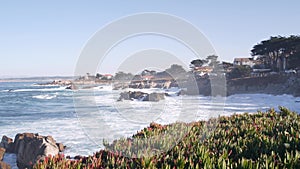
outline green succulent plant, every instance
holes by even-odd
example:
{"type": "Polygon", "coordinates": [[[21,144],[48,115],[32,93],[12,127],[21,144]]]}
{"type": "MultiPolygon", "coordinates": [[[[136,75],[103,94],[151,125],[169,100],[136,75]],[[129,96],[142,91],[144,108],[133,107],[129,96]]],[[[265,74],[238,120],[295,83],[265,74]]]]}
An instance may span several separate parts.
{"type": "Polygon", "coordinates": [[[223,116],[205,121],[201,121],[189,123],[182,123],[178,122],[173,124],[163,125],[152,123],[146,128],[129,138],[118,139],[111,143],[103,142],[106,149],[99,151],[88,157],[83,157],[76,160],[70,160],[61,155],[53,157],[48,157],[34,165],[34,169],[82,169],[105,168],[164,168],[169,169],[178,168],[214,168],[218,169],[237,168],[300,168],[300,115],[283,107],[279,107],[279,112],[272,109],[266,112],[258,112],[254,114],[236,114],[229,116],[223,116]]]}

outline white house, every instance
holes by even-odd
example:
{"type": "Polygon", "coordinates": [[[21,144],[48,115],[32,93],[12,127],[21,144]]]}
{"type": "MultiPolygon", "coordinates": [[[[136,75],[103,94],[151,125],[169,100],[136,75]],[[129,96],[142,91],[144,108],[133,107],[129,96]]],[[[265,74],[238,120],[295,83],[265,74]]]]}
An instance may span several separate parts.
{"type": "Polygon", "coordinates": [[[234,60],[233,64],[236,65],[247,65],[251,67],[252,67],[257,63],[252,59],[254,58],[234,58],[234,60]]]}

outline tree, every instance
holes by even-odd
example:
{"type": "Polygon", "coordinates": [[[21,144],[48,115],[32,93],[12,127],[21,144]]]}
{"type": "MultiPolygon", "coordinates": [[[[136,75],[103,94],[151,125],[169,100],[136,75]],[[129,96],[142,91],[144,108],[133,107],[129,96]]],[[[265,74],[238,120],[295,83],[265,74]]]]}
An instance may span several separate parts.
{"type": "Polygon", "coordinates": [[[201,67],[205,64],[209,62],[207,60],[197,59],[196,60],[192,60],[190,63],[190,68],[194,69],[196,67],[201,67]]]}
{"type": "Polygon", "coordinates": [[[210,55],[208,56],[207,56],[206,60],[209,66],[213,67],[214,68],[221,62],[217,61],[218,57],[219,56],[214,55],[210,55]]]}
{"type": "Polygon", "coordinates": [[[99,73],[96,74],[96,79],[100,79],[103,75],[102,75],[99,73]]]}
{"type": "Polygon", "coordinates": [[[290,56],[288,62],[288,69],[298,69],[299,71],[300,67],[300,52],[299,52],[297,53],[296,53],[290,56]]]}
{"type": "Polygon", "coordinates": [[[177,64],[172,64],[174,65],[170,65],[172,66],[164,71],[166,72],[172,76],[172,77],[176,79],[180,78],[185,77],[186,73],[186,71],[182,66],[177,64]]]}
{"type": "Polygon", "coordinates": [[[251,73],[251,68],[248,66],[240,65],[236,67],[230,72],[228,74],[229,79],[238,78],[249,77],[251,73]]]}
{"type": "Polygon", "coordinates": [[[261,41],[261,42],[254,46],[252,50],[251,49],[252,56],[258,56],[258,59],[262,61],[265,65],[269,65],[272,69],[273,71],[277,71],[277,70],[281,71],[286,69],[289,62],[288,61],[291,56],[294,55],[299,52],[300,38],[299,36],[295,36],[293,35],[289,37],[276,36],[274,37],[271,36],[270,39],[261,41]]]}
{"type": "Polygon", "coordinates": [[[120,71],[116,73],[114,77],[115,80],[129,80],[129,81],[135,76],[133,74],[129,73],[125,73],[121,71],[120,71]]]}
{"type": "Polygon", "coordinates": [[[146,69],[142,71],[141,75],[144,76],[151,75],[155,75],[156,73],[156,71],[152,70],[148,70],[146,69]]]}
{"type": "Polygon", "coordinates": [[[170,74],[179,74],[186,73],[186,71],[182,66],[177,64],[172,64],[174,65],[170,65],[172,66],[164,71],[168,72],[170,74]]]}

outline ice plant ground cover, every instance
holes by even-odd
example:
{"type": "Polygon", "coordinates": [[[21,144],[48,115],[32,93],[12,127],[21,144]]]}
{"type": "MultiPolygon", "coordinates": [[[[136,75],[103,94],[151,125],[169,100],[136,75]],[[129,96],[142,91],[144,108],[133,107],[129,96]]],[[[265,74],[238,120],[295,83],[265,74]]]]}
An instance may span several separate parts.
{"type": "Polygon", "coordinates": [[[190,123],[175,123],[167,125],[161,125],[153,123],[130,138],[116,140],[112,144],[105,143],[106,150],[101,150],[93,155],[76,160],[70,160],[65,158],[61,155],[54,157],[48,157],[34,165],[34,169],[44,169],[49,168],[53,169],[94,168],[300,168],[300,130],[300,117],[296,112],[292,112],[284,107],[280,107],[278,112],[273,109],[266,112],[258,112],[254,114],[237,114],[229,116],[224,116],[206,121],[201,121],[190,123]],[[153,137],[160,134],[179,130],[182,130],[182,138],[176,145],[168,145],[164,143],[171,138],[163,137],[153,137]],[[165,146],[170,150],[154,154],[155,146],[165,146]],[[152,138],[151,140],[146,138],[152,138]]]}

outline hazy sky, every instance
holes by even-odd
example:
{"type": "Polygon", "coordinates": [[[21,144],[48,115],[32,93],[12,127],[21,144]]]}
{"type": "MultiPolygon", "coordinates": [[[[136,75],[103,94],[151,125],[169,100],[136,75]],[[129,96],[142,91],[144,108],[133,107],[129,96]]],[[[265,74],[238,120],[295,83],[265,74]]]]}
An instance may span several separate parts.
{"type": "MultiPolygon", "coordinates": [[[[73,75],[75,66],[82,49],[86,43],[93,34],[107,24],[123,16],[144,12],[159,12],[171,14],[182,18],[196,26],[209,40],[222,60],[232,61],[234,57],[243,57],[250,56],[250,50],[256,43],[275,35],[280,35],[287,36],[292,34],[299,35],[300,27],[300,11],[299,13],[300,2],[296,0],[284,1],[257,1],[221,1],[207,1],[203,2],[193,1],[156,0],[146,1],[80,1],[72,0],[60,1],[56,0],[46,1],[31,0],[21,1],[6,1],[2,0],[0,6],[0,76],[15,76],[30,75],[34,76],[49,75],[73,75]]],[[[113,61],[106,61],[100,72],[114,72],[113,68],[108,65],[113,61]]],[[[154,48],[150,44],[149,48],[154,48]]]]}

